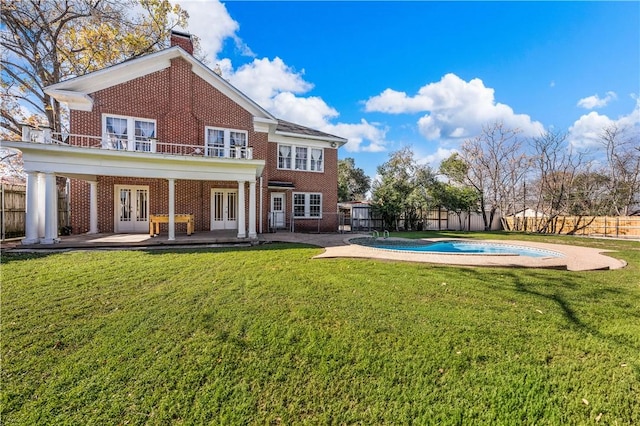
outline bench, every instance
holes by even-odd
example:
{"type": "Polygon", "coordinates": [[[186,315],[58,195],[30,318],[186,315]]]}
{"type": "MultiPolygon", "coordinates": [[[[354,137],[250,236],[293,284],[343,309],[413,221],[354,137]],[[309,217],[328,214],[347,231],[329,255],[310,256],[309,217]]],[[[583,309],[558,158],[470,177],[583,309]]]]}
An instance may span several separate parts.
{"type": "MultiPolygon", "coordinates": [[[[151,214],[149,223],[150,225],[149,232],[150,236],[154,237],[159,234],[160,223],[169,223],[169,214],[151,214]]],[[[191,214],[174,214],[174,223],[187,223],[187,235],[189,236],[193,233],[194,225],[194,216],[191,214]]]]}

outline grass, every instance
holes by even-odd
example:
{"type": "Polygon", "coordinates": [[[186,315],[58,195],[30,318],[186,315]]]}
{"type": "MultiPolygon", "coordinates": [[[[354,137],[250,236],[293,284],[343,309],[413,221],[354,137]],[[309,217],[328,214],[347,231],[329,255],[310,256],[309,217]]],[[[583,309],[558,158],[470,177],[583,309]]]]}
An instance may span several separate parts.
{"type": "MultiPolygon", "coordinates": [[[[310,259],[322,249],[299,245],[268,245],[248,249],[159,251],[81,251],[44,255],[2,255],[2,424],[435,424],[640,424],[640,246],[638,242],[516,235],[517,239],[572,243],[611,249],[630,264],[623,270],[587,272],[494,268],[466,268],[357,259],[310,259]]],[[[504,234],[439,234],[443,236],[515,238],[504,234]]]]}

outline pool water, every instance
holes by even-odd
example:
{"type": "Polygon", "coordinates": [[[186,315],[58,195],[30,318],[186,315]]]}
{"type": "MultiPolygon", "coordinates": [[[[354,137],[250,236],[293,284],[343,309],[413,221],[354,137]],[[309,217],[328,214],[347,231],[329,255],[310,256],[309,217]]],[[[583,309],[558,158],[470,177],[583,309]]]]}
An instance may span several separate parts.
{"type": "Polygon", "coordinates": [[[516,245],[481,242],[453,241],[442,241],[429,244],[416,245],[386,244],[382,241],[377,240],[372,244],[367,242],[367,246],[383,249],[416,252],[450,254],[473,254],[506,255],[515,255],[542,258],[540,257],[563,257],[562,254],[554,251],[516,245]]]}

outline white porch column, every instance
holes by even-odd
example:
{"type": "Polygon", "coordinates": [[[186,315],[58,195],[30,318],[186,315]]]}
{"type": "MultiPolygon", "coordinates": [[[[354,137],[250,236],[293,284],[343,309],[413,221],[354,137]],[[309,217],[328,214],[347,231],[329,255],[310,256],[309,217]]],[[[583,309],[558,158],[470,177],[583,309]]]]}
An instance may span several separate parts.
{"type": "Polygon", "coordinates": [[[168,179],[169,191],[169,209],[168,216],[169,214],[168,221],[168,240],[171,241],[175,240],[175,216],[174,218],[175,212],[175,179],[171,178],[172,179],[168,179]]]}
{"type": "Polygon", "coordinates": [[[38,226],[38,238],[41,239],[45,237],[45,208],[46,204],[45,199],[46,190],[45,179],[45,175],[42,173],[38,173],[38,200],[37,204],[38,226]]]}
{"type": "Polygon", "coordinates": [[[97,181],[90,181],[90,211],[89,234],[98,234],[98,208],[97,185],[97,181]]]}
{"type": "Polygon", "coordinates": [[[245,181],[238,181],[238,231],[237,238],[246,238],[245,210],[245,181]]]}
{"type": "Polygon", "coordinates": [[[249,225],[248,234],[249,238],[257,238],[256,229],[256,181],[249,181],[249,225]]]}
{"type": "Polygon", "coordinates": [[[58,237],[57,208],[57,194],[56,177],[54,173],[45,173],[45,203],[44,207],[45,213],[44,234],[44,238],[40,240],[41,244],[53,244],[59,241],[58,237]]]}
{"type": "Polygon", "coordinates": [[[34,244],[39,242],[38,228],[39,226],[38,221],[39,217],[38,210],[38,204],[39,192],[38,187],[39,180],[38,173],[30,171],[31,172],[27,172],[26,205],[26,222],[25,237],[22,241],[22,244],[34,244]]]}

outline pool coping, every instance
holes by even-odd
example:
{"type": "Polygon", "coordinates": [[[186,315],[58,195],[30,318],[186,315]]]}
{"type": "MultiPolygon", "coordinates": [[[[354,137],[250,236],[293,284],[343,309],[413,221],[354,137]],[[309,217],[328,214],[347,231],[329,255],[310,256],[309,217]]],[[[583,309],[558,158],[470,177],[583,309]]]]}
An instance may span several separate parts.
{"type": "MultiPolygon", "coordinates": [[[[546,268],[576,271],[609,270],[624,268],[627,263],[623,260],[614,258],[603,254],[612,251],[601,249],[558,244],[513,240],[508,241],[487,239],[473,241],[498,244],[519,245],[527,247],[549,250],[561,253],[564,257],[532,257],[515,255],[495,254],[488,255],[482,254],[446,254],[422,252],[422,253],[370,247],[351,243],[350,240],[367,236],[365,235],[354,235],[343,239],[344,245],[337,245],[325,246],[325,252],[313,258],[364,258],[439,264],[466,266],[538,268],[546,268]]],[[[449,241],[469,241],[462,238],[430,238],[420,240],[426,242],[449,241]]],[[[393,237],[386,240],[408,240],[393,237]]]]}

